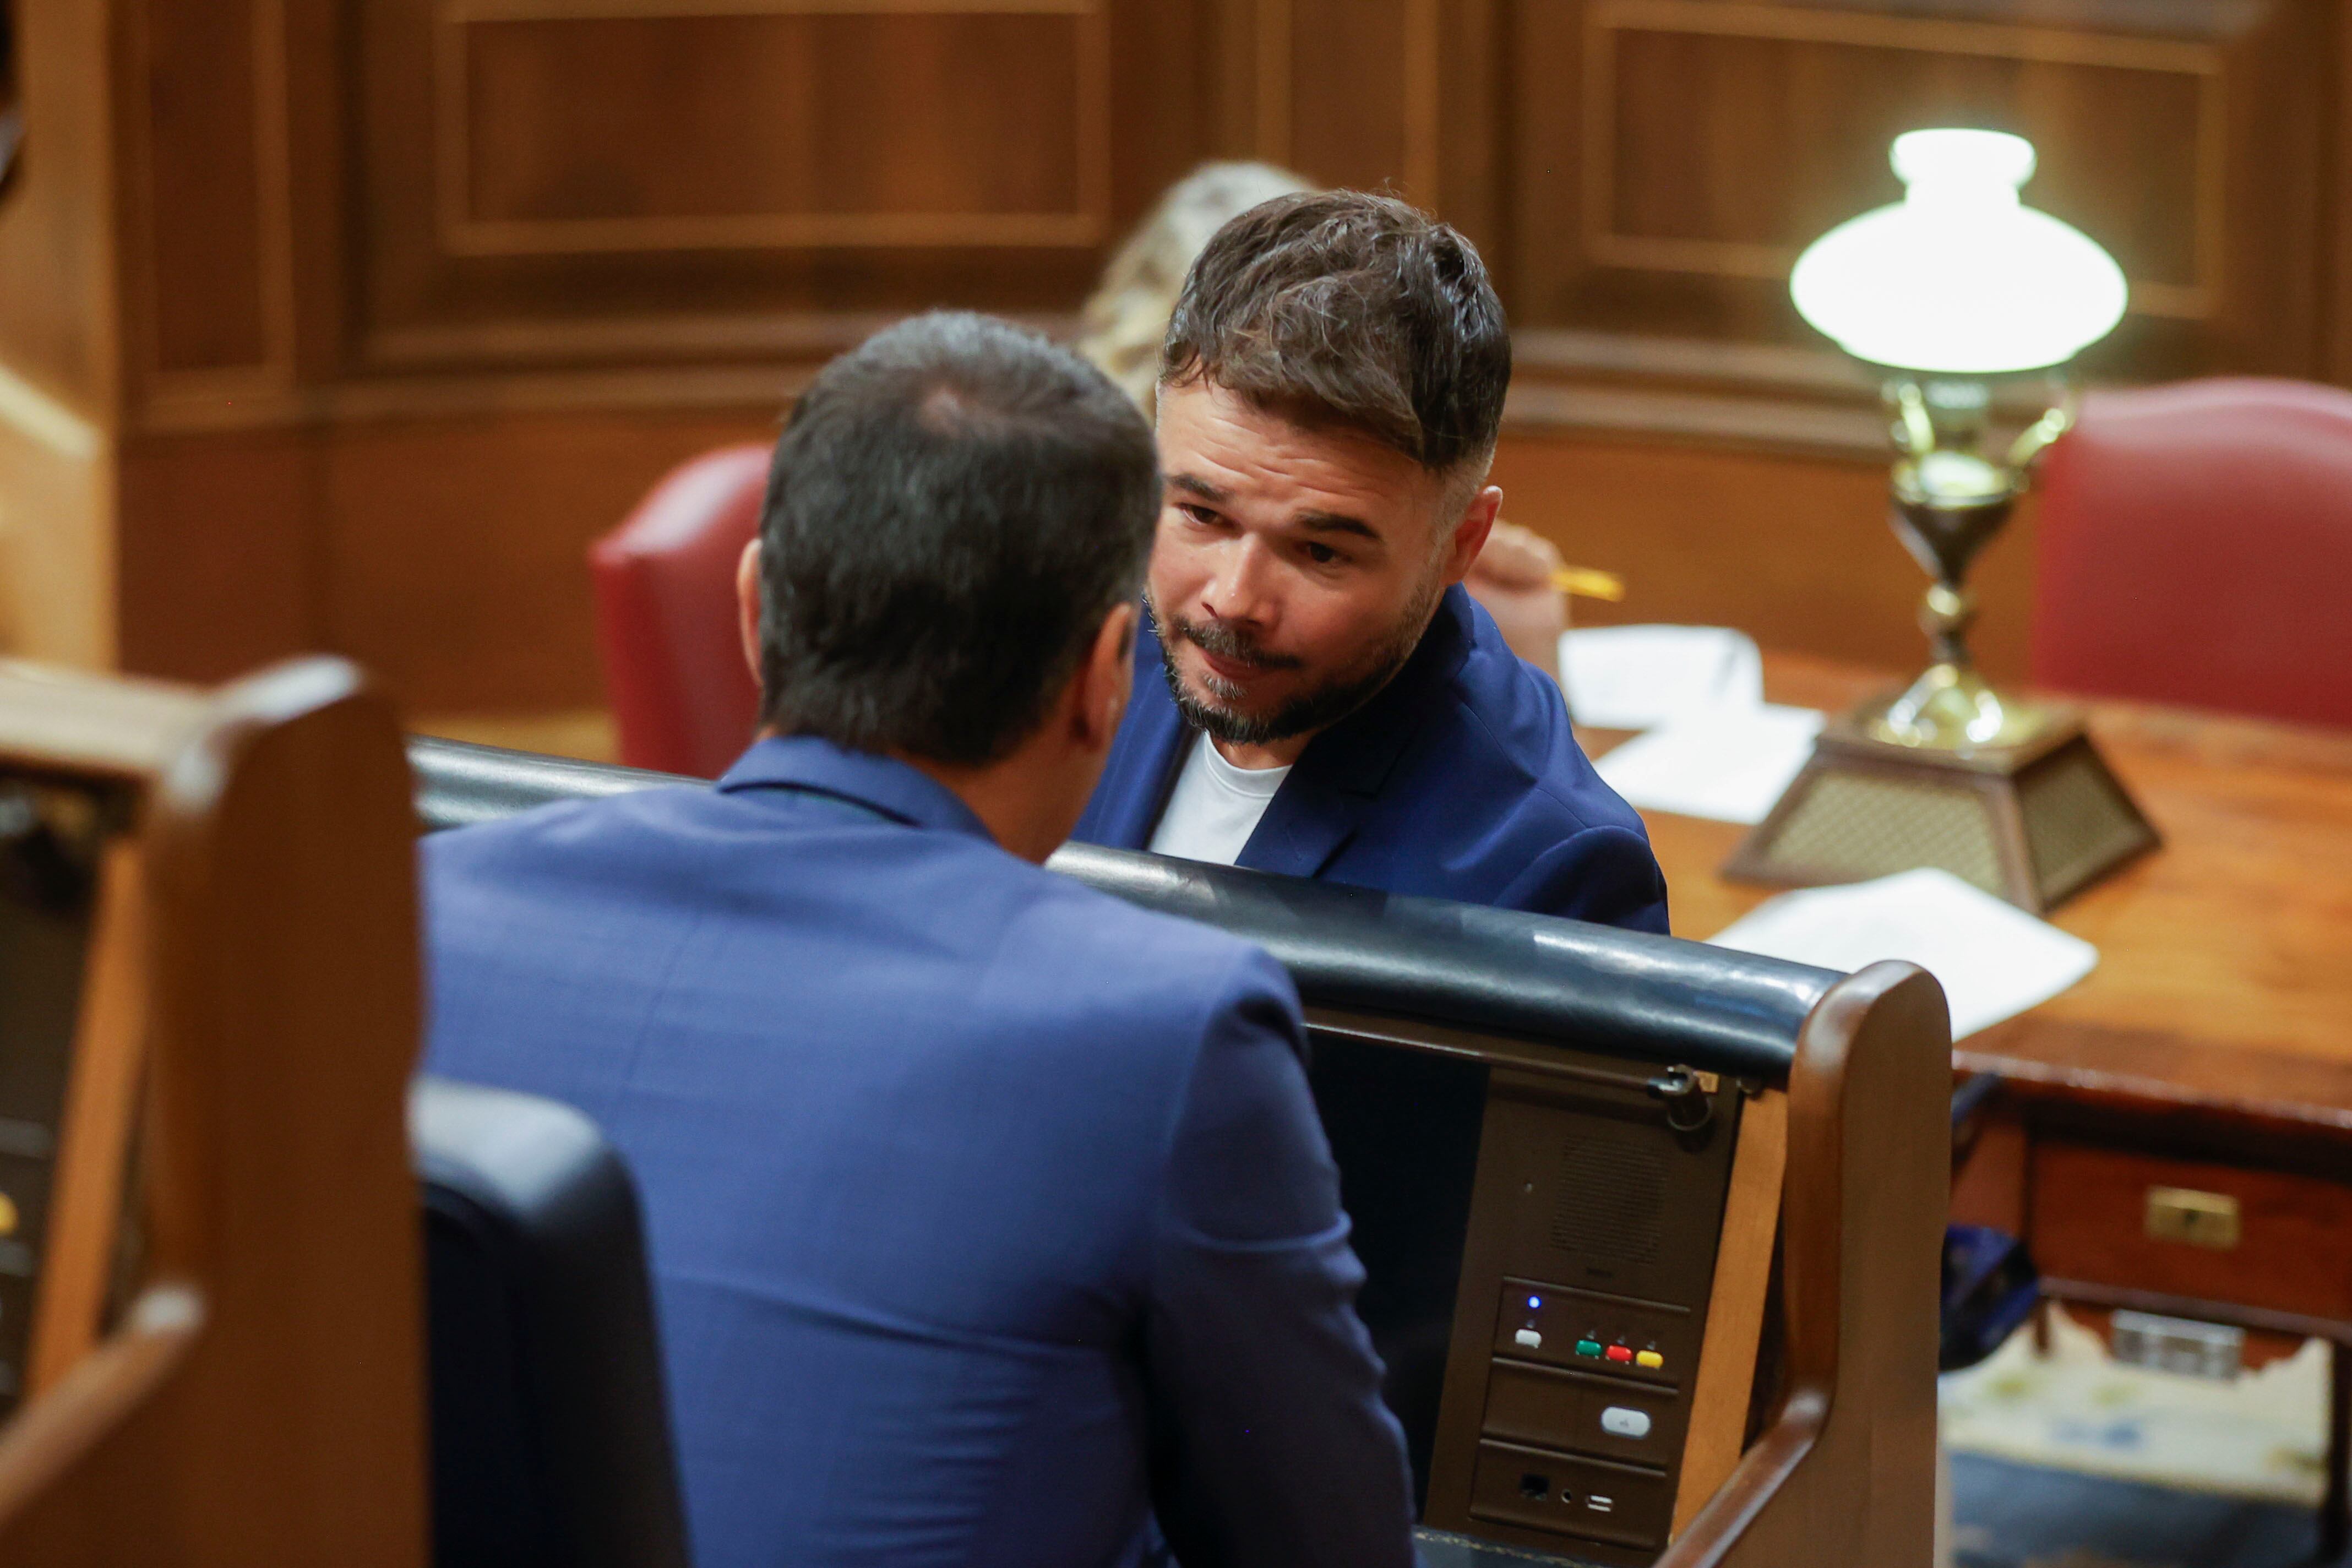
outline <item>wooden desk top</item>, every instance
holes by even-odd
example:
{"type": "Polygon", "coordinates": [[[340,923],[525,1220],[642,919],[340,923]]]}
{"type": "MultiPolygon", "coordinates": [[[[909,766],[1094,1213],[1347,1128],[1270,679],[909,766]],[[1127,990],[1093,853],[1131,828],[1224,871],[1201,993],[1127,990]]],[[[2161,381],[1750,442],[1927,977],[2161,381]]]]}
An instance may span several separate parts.
{"type": "MultiPolygon", "coordinates": [[[[2136,705],[2090,704],[2092,734],[2116,773],[2164,837],[2164,846],[2084,890],[2052,912],[2053,922],[2099,946],[2099,966],[2076,986],[2036,1009],[1959,1043],[1958,1063],[2062,1089],[2239,1112],[2352,1135],[2352,733],[2136,705]]],[[[1675,934],[1709,937],[1776,890],[1723,879],[1717,872],[1746,828],[1660,813],[1644,813],[1667,880],[1675,934]]],[[[1767,656],[1764,679],[1769,700],[1836,710],[1895,682],[1886,674],[1798,656],[1767,656]]],[[[1616,737],[1595,731],[1594,752],[1616,737]]]]}

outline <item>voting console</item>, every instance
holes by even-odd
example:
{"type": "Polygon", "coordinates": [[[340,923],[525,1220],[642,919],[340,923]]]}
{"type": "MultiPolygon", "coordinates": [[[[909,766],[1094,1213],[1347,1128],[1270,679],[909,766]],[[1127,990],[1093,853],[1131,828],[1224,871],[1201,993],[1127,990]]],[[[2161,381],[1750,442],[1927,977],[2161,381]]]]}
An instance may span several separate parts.
{"type": "MultiPolygon", "coordinates": [[[[1847,977],[1664,938],[1074,845],[1052,867],[1136,903],[1221,926],[1267,947],[1292,973],[1308,1011],[1314,1085],[1368,1279],[1358,1307],[1388,1368],[1387,1397],[1407,1435],[1427,1558],[1434,1564],[1557,1560],[1625,1568],[1654,1563],[1925,1565],[1931,1552],[1937,1264],[1948,1173],[1948,1032],[1940,992],[1916,969],[1886,963],[1847,977]]],[[[409,747],[425,828],[454,827],[560,799],[689,781],[422,739],[409,747]]]]}

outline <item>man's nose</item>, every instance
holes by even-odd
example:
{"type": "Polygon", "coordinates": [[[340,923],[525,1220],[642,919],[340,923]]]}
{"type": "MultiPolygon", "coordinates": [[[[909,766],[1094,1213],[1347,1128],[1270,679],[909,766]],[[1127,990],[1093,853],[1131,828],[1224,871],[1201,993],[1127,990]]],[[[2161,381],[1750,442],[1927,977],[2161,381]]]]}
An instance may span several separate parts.
{"type": "Polygon", "coordinates": [[[1216,570],[1202,592],[1202,607],[1219,621],[1264,624],[1271,619],[1273,563],[1268,550],[1255,538],[1244,536],[1220,552],[1216,570]]]}

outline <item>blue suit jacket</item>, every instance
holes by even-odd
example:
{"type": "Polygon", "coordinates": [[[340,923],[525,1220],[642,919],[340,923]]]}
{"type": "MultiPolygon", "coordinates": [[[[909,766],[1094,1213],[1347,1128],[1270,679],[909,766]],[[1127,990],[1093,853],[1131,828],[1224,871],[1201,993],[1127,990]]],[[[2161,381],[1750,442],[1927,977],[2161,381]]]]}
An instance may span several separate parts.
{"type": "Polygon", "coordinates": [[[689,1522],[700,1567],[1124,1564],[1139,1559],[1151,1504],[1187,1568],[1221,1563],[1391,1565],[1411,1561],[1409,1483],[1400,1432],[1379,1398],[1380,1367],[1351,1305],[1361,1279],[1301,1063],[1302,1030],[1289,979],[1265,953],[1211,929],[1145,912],[1003,854],[958,798],[910,767],[804,738],[760,742],[718,784],[570,803],[429,839],[423,847],[433,994],[430,1069],[566,1100],[596,1120],[623,1152],[641,1188],[689,1522]]]}
{"type": "MultiPolygon", "coordinates": [[[[1662,933],[1667,930],[1664,882],[1638,816],[1599,778],[1577,744],[1559,689],[1510,651],[1490,616],[1458,584],[1448,589],[1419,647],[1393,679],[1360,709],[1310,741],[1239,856],[1238,866],[1409,894],[1545,913],[1662,933]]],[[[1110,847],[1146,849],[1194,735],[1167,689],[1159,642],[1148,626],[1138,637],[1134,694],[1104,774],[1073,837],[1110,847]]]]}

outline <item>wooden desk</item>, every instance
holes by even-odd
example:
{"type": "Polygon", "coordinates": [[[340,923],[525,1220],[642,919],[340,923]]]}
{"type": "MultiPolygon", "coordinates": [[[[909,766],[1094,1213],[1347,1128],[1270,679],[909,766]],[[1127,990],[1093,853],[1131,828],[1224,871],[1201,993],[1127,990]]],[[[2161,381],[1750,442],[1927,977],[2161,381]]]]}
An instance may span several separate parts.
{"type": "MultiPolygon", "coordinates": [[[[2026,1235],[2052,1297],[2093,1309],[2137,1308],[2245,1327],[2250,1360],[2260,1362],[2303,1335],[2336,1343],[2329,1495],[2323,1508],[2324,1556],[2342,1553],[2352,1531],[2346,1462],[2352,1447],[2352,733],[2137,706],[2095,704],[2092,731],[2116,773],[2165,837],[2164,846],[2060,906],[2053,922],[2099,946],[2099,966],[2077,986],[2026,1014],[1958,1043],[1957,1068],[2000,1073],[2010,1087],[1954,1188],[1954,1215],[2026,1235]],[[2193,1244],[2152,1234],[2148,1214],[2170,1188],[2208,1194],[2232,1209],[2231,1245],[2193,1244]]],[[[1774,891],[1723,879],[1717,871],[1745,830],[1730,825],[1645,813],[1668,881],[1675,934],[1709,937],[1774,891]]],[[[1766,659],[1769,700],[1835,710],[1891,682],[1890,675],[1792,656],[1766,659]]]]}

